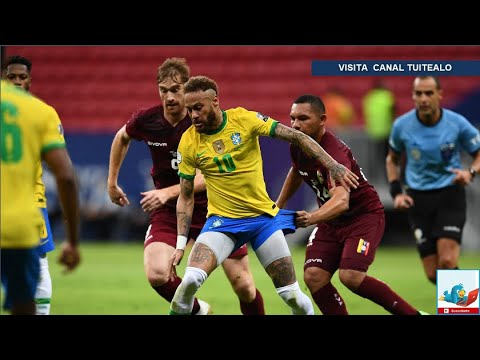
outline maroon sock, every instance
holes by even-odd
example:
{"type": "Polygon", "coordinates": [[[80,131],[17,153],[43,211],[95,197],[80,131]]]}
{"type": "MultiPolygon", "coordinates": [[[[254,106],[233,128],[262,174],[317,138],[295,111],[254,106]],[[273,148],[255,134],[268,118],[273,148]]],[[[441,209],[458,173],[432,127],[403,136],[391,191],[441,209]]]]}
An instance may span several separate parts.
{"type": "Polygon", "coordinates": [[[345,303],[343,299],[338,292],[331,282],[323,287],[312,294],[314,300],[323,315],[348,315],[348,312],[345,303]]]}
{"type": "Polygon", "coordinates": [[[394,315],[417,315],[418,313],[416,309],[415,309],[396,293],[385,283],[367,275],[362,282],[356,291],[353,291],[358,295],[370,300],[381,306],[394,315]]]}
{"type": "MultiPolygon", "coordinates": [[[[170,303],[172,300],[176,290],[180,284],[182,279],[176,276],[173,281],[171,280],[166,283],[163,285],[154,287],[152,286],[155,291],[162,297],[170,303]]],[[[200,309],[200,307],[197,298],[195,298],[193,307],[192,314],[196,314],[200,309]]]]}
{"type": "Polygon", "coordinates": [[[252,302],[248,303],[244,302],[240,300],[240,305],[242,314],[245,315],[265,315],[264,303],[263,298],[261,294],[257,288],[256,291],[256,296],[255,298],[252,302]]]}

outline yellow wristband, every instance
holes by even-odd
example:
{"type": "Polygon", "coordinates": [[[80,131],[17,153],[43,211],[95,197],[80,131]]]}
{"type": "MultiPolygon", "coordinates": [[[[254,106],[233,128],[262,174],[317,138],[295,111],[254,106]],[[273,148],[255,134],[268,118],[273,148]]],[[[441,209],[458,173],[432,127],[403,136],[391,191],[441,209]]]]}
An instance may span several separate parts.
{"type": "Polygon", "coordinates": [[[182,235],[177,235],[176,249],[184,250],[188,241],[188,238],[186,236],[182,235]]]}

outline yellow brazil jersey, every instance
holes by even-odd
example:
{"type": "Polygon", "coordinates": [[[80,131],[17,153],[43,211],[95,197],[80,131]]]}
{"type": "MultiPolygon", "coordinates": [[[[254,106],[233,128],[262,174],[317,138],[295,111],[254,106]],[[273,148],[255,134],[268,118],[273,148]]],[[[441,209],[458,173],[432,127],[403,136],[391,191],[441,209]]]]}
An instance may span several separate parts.
{"type": "Polygon", "coordinates": [[[182,178],[194,179],[196,168],[200,169],[205,177],[208,199],[208,212],[207,216],[216,215],[233,218],[255,217],[265,213],[275,216],[279,210],[267,194],[263,173],[262,159],[258,136],[273,136],[274,130],[278,122],[259,113],[240,108],[223,111],[223,121],[221,127],[212,134],[199,134],[192,125],[183,135],[178,148],[179,174],[182,178]]]}
{"type": "Polygon", "coordinates": [[[25,91],[15,86],[1,81],[1,120],[0,143],[1,185],[1,220],[0,229],[1,233],[0,248],[29,248],[38,245],[40,228],[43,222],[40,211],[35,203],[35,186],[37,181],[38,171],[42,152],[58,147],[65,147],[64,141],[59,141],[57,115],[54,109],[25,91]]]}

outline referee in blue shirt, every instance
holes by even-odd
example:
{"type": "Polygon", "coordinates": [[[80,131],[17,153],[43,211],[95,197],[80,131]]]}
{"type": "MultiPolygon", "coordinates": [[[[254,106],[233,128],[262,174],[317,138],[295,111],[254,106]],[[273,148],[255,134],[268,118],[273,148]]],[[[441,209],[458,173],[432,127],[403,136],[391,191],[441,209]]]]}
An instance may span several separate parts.
{"type": "Polygon", "coordinates": [[[464,116],[441,107],[442,89],[438,78],[431,76],[419,76],[414,79],[412,97],[415,103],[415,108],[399,117],[394,122],[389,140],[389,152],[386,159],[387,176],[390,183],[390,193],[394,201],[394,209],[407,210],[410,224],[414,234],[427,279],[436,284],[436,269],[457,269],[460,252],[462,233],[466,219],[466,195],[464,187],[472,183],[476,175],[480,170],[480,132],[464,116]],[[470,167],[462,168],[461,151],[469,153],[473,159],[470,167]],[[405,178],[402,186],[400,175],[400,159],[404,152],[406,159],[405,178]]]}

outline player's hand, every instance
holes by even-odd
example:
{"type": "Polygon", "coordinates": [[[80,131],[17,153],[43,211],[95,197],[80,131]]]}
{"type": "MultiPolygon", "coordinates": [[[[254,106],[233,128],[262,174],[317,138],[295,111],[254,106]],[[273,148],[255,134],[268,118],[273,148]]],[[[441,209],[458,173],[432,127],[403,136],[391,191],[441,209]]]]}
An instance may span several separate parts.
{"type": "Polygon", "coordinates": [[[148,191],[144,192],[140,192],[143,197],[140,202],[143,212],[150,212],[154,210],[158,209],[164,206],[170,198],[170,197],[165,189],[157,189],[148,191]]]}
{"type": "Polygon", "coordinates": [[[469,171],[470,170],[464,169],[451,169],[450,171],[455,174],[455,178],[454,178],[452,183],[464,186],[469,185],[472,181],[472,176],[469,171]]]}
{"type": "Polygon", "coordinates": [[[75,269],[79,265],[80,261],[80,254],[78,246],[74,246],[68,242],[63,242],[60,255],[57,262],[65,266],[63,273],[67,273],[75,269]]]}
{"type": "Polygon", "coordinates": [[[336,181],[340,182],[343,187],[349,192],[351,191],[351,188],[356,189],[359,184],[358,180],[358,176],[349,169],[343,165],[337,162],[337,163],[330,167],[328,171],[330,175],[330,187],[334,187],[336,181]]]}
{"type": "Polygon", "coordinates": [[[296,221],[296,226],[300,228],[305,228],[311,225],[312,225],[311,220],[311,214],[307,212],[302,210],[303,211],[298,211],[296,212],[296,216],[295,223],[296,221]]]}
{"type": "Polygon", "coordinates": [[[414,202],[413,198],[406,194],[397,194],[394,200],[394,208],[398,210],[406,210],[414,206],[414,202]]]}
{"type": "Polygon", "coordinates": [[[169,260],[169,270],[170,268],[169,275],[169,279],[173,281],[175,279],[176,273],[176,266],[179,265],[184,255],[184,250],[179,249],[175,249],[174,253],[172,255],[169,260]]]}
{"type": "Polygon", "coordinates": [[[130,204],[126,194],[123,191],[118,185],[113,185],[115,186],[108,186],[108,193],[111,201],[116,204],[122,207],[130,204]]]}

